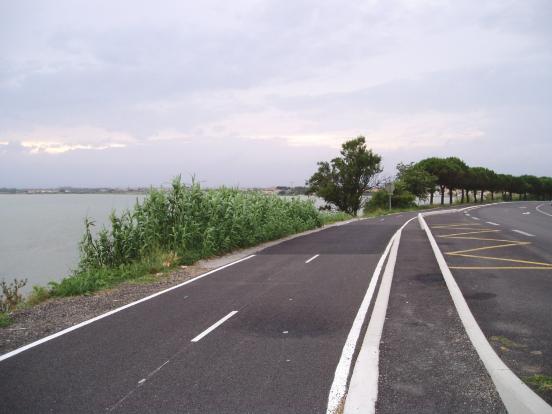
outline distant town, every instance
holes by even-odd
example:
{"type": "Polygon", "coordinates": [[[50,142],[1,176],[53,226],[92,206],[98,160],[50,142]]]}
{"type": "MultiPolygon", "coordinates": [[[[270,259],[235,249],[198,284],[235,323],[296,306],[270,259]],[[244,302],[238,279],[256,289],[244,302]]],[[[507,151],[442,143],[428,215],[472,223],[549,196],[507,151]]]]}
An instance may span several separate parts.
{"type": "MultiPolygon", "coordinates": [[[[145,194],[149,191],[150,187],[142,187],[112,188],[105,187],[95,188],[65,187],[58,187],[56,188],[0,188],[0,194],[145,194]]],[[[279,186],[274,187],[260,188],[251,188],[251,190],[257,190],[269,194],[286,195],[290,196],[306,194],[308,188],[299,186],[295,187],[279,186]]]]}

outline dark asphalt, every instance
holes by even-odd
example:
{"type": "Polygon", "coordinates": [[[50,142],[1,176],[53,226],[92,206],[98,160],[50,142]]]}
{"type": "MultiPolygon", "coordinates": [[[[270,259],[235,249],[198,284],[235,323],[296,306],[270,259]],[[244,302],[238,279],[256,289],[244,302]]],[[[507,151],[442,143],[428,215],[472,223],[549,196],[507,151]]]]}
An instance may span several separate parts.
{"type": "Polygon", "coordinates": [[[429,413],[506,413],[505,409],[491,379],[471,343],[458,316],[447,287],[425,233],[416,219],[403,229],[380,348],[379,388],[376,409],[377,414],[429,413]]]}
{"type": "MultiPolygon", "coordinates": [[[[503,361],[522,379],[538,374],[552,376],[552,269],[456,269],[451,270],[479,325],[503,361]]],[[[487,241],[443,238],[438,235],[450,234],[453,230],[444,228],[435,228],[438,224],[464,223],[485,229],[500,230],[493,233],[473,234],[469,237],[494,238],[532,243],[482,251],[474,253],[493,257],[547,263],[552,263],[552,217],[537,212],[535,207],[543,203],[525,202],[503,204],[472,210],[469,217],[463,214],[450,214],[430,217],[426,219],[450,266],[472,267],[483,266],[531,266],[520,262],[508,262],[464,257],[448,256],[447,252],[486,246],[494,243],[487,241]],[[513,228],[536,236],[531,237],[516,233],[513,228]],[[488,221],[499,225],[489,225],[488,221]]],[[[548,403],[552,403],[552,392],[537,391],[548,403]]],[[[552,208],[545,206],[542,210],[552,213],[552,208]]]]}
{"type": "Polygon", "coordinates": [[[0,413],[38,412],[74,413],[91,412],[142,413],[146,412],[227,413],[323,413],[326,409],[328,394],[343,346],[378,259],[393,233],[412,213],[362,221],[328,229],[291,240],[265,250],[255,257],[81,328],[0,362],[0,413]],[[239,312],[197,343],[190,340],[232,311],[239,312]],[[321,256],[308,264],[304,261],[316,254],[321,256]]]}

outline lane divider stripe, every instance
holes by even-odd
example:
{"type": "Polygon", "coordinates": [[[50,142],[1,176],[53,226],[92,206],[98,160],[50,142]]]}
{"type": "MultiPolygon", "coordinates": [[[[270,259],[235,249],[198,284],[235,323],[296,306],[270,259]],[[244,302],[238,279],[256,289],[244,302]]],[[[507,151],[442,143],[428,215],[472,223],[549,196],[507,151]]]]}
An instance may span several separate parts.
{"type": "Polygon", "coordinates": [[[522,231],[521,230],[513,229],[512,231],[517,233],[520,234],[530,237],[535,237],[535,235],[522,231]]]}
{"type": "Polygon", "coordinates": [[[305,264],[307,264],[314,260],[321,255],[319,254],[317,254],[315,255],[309,259],[305,261],[305,264]]]}
{"type": "Polygon", "coordinates": [[[211,332],[233,316],[239,312],[237,311],[233,311],[212,325],[204,331],[192,339],[191,342],[197,342],[203,338],[211,332]]]}

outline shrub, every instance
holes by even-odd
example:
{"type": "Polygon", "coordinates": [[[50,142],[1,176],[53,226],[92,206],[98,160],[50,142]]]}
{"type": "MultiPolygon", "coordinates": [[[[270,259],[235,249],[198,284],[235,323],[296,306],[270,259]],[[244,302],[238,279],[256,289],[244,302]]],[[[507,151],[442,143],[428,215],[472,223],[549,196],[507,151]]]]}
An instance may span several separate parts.
{"type": "Polygon", "coordinates": [[[94,220],[85,219],[85,232],[80,245],[80,263],[74,274],[58,283],[50,283],[51,295],[62,296],[86,293],[110,286],[121,281],[141,276],[153,267],[157,271],[174,264],[189,264],[203,258],[224,253],[237,248],[242,248],[321,226],[322,219],[312,202],[295,199],[288,200],[277,196],[267,195],[258,192],[224,188],[213,190],[202,190],[196,182],[186,187],[178,176],[168,191],[152,189],[142,203],[137,202],[132,211],[126,211],[119,215],[112,213],[110,217],[111,227],[102,229],[94,236],[94,220]]]}

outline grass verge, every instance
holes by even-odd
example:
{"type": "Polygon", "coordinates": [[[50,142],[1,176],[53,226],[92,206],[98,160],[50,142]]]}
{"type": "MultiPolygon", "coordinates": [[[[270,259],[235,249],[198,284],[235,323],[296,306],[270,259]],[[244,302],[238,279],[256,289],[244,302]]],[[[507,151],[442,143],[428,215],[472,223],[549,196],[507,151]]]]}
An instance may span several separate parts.
{"type": "Polygon", "coordinates": [[[552,392],[552,376],[544,375],[535,375],[525,378],[525,382],[529,384],[534,386],[538,391],[545,392],[552,392]]]}

